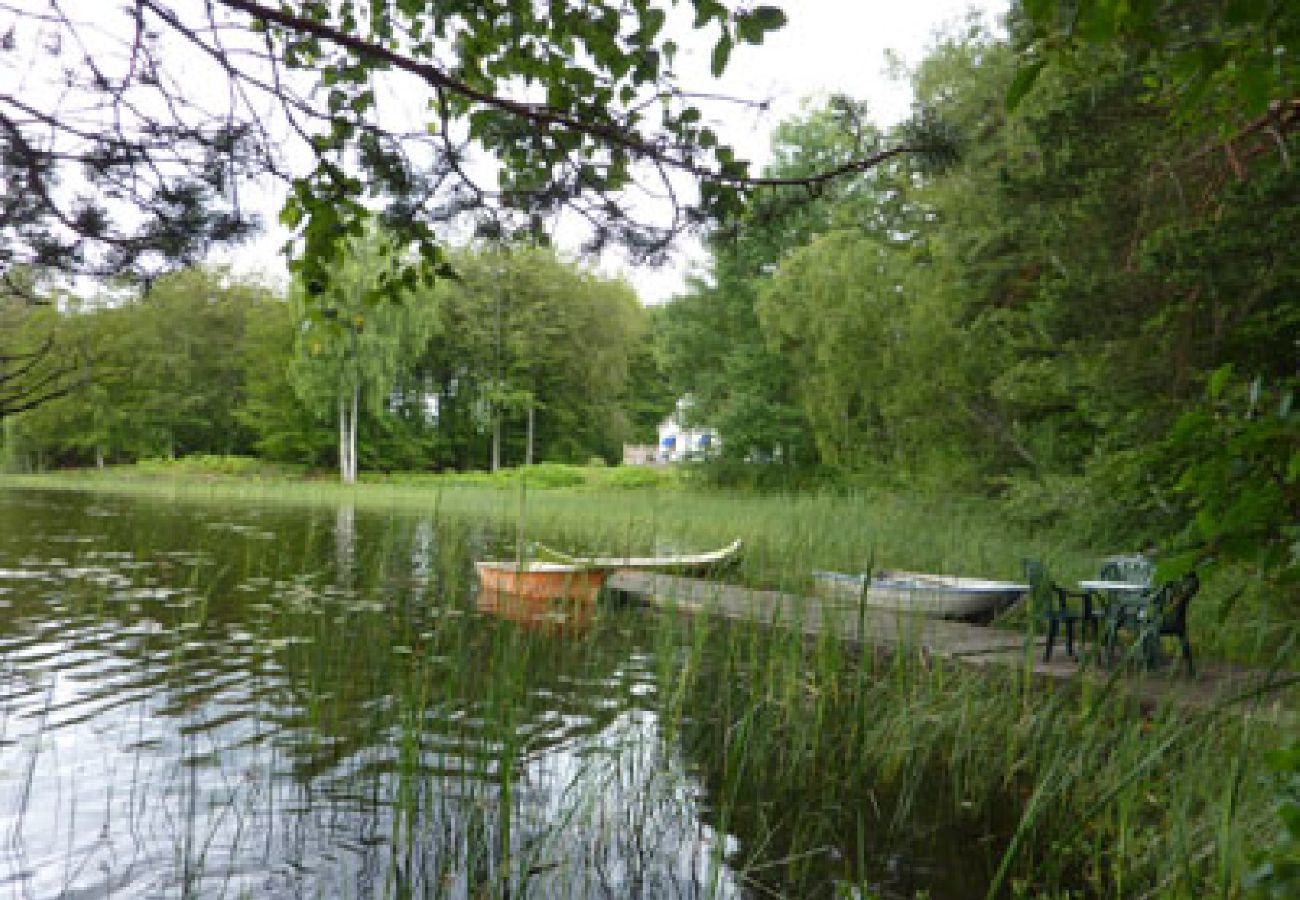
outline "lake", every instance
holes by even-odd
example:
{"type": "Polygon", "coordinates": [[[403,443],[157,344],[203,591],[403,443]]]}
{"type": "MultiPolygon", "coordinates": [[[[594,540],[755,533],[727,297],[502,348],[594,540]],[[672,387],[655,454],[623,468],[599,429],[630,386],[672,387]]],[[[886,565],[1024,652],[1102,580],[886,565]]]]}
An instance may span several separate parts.
{"type": "Polygon", "coordinates": [[[749,737],[765,701],[734,682],[777,658],[756,626],[674,622],[633,607],[603,607],[589,629],[528,628],[478,610],[472,562],[508,547],[510,538],[470,522],[324,506],[232,505],[69,492],[0,490],[0,897],[912,897],[964,897],[990,877],[1016,819],[1008,812],[965,816],[939,783],[914,785],[904,797],[832,754],[783,769],[778,736],[749,737]],[[715,702],[724,677],[728,704],[715,702]]]}

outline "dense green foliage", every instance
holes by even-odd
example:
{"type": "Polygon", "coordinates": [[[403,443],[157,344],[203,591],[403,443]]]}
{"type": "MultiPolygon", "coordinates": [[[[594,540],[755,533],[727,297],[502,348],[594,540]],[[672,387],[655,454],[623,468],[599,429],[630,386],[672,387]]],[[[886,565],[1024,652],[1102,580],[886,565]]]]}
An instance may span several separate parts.
{"type": "MultiPolygon", "coordinates": [[[[22,321],[34,342],[47,333],[89,350],[84,387],[6,422],[5,453],[11,465],[26,468],[118,462],[199,454],[244,454],[311,467],[333,466],[339,458],[340,434],[355,395],[358,461],[362,470],[488,468],[494,415],[503,423],[502,464],[521,464],[527,451],[527,405],[533,405],[535,461],[586,461],[594,456],[615,460],[629,429],[622,402],[633,393],[628,370],[643,344],[647,315],[625,284],[596,277],[544,250],[464,251],[453,257],[461,276],[395,303],[365,304],[370,285],[392,267],[390,256],[376,237],[359,243],[324,299],[307,305],[295,286],[286,298],[218,271],[192,270],[160,279],[144,297],[130,294],[42,309],[22,321]]],[[[661,382],[652,360],[647,381],[661,382]]]]}
{"type": "MultiPolygon", "coordinates": [[[[880,167],[796,208],[755,206],[735,235],[717,235],[713,277],[670,305],[665,329],[684,356],[708,360],[702,367],[675,366],[721,432],[724,449],[739,458],[796,446],[798,465],[833,467],[845,477],[996,493],[1011,514],[1031,523],[1067,521],[1097,543],[1195,551],[1175,557],[1185,566],[1206,558],[1246,562],[1273,579],[1272,595],[1288,608],[1296,571],[1298,494],[1295,335],[1300,332],[1300,267],[1293,249],[1300,189],[1297,133],[1283,122],[1265,134],[1251,129],[1225,137],[1218,117],[1171,127],[1176,102],[1144,87],[1164,59],[1120,44],[1084,43],[1037,75],[1011,113],[1005,102],[1022,60],[1007,42],[976,31],[940,43],[914,74],[918,98],[964,136],[960,163],[937,175],[880,167]],[[1203,401],[1213,372],[1236,371],[1241,387],[1203,401]]],[[[775,138],[777,176],[873,136],[838,100],[786,125],[775,138]]]]}
{"type": "Polygon", "coordinates": [[[1082,0],[1021,0],[1022,19],[1016,23],[1018,40],[1023,46],[1022,62],[1010,94],[1013,104],[1027,93],[1045,67],[1054,61],[1068,63],[1079,48],[1121,42],[1140,64],[1145,63],[1144,86],[1190,121],[1202,120],[1206,114],[1218,119],[1230,132],[1242,117],[1276,117],[1294,107],[1300,87],[1300,63],[1295,52],[1300,40],[1300,20],[1289,0],[1082,0]]]}

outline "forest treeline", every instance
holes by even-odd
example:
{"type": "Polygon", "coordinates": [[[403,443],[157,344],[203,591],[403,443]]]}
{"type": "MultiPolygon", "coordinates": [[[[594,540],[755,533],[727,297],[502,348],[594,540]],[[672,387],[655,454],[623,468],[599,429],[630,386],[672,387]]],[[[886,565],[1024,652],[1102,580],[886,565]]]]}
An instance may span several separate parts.
{"type": "MultiPolygon", "coordinates": [[[[1300,419],[1293,406],[1300,356],[1300,146],[1300,100],[1273,104],[1256,120],[1186,116],[1178,63],[1114,41],[1084,45],[1043,71],[1011,112],[1007,99],[1024,68],[1014,19],[1010,38],[995,37],[977,25],[938,44],[913,74],[917,100],[958,136],[960,158],[942,171],[918,171],[901,160],[828,185],[816,196],[763,195],[736,227],[711,236],[712,270],[665,311],[663,344],[667,369],[695,394],[694,414],[720,429],[727,453],[889,484],[997,493],[1011,516],[1042,523],[1065,523],[1096,542],[1184,551],[1181,566],[1212,557],[1251,560],[1294,581],[1300,567],[1300,419]]],[[[774,136],[774,178],[823,171],[889,144],[862,105],[841,96],[781,125],[774,136]]]]}
{"type": "MultiPolygon", "coordinates": [[[[719,478],[755,480],[809,477],[997,493],[1012,514],[1047,522],[1064,517],[1104,538],[1137,542],[1183,535],[1206,552],[1266,550],[1276,567],[1295,569],[1297,486],[1300,477],[1294,392],[1300,355],[1300,177],[1297,104],[1273,104],[1266,116],[1247,122],[1191,121],[1165,99],[1160,58],[1115,43],[1087,45],[1041,73],[1009,110],[1019,61],[1010,39],[976,25],[938,42],[913,74],[917,100],[953,135],[961,152],[941,169],[900,158],[810,190],[762,192],[740,220],[709,234],[710,270],[670,303],[644,309],[627,285],[599,278],[545,250],[464,248],[450,260],[459,277],[412,290],[403,304],[366,304],[366,281],[385,277],[382,235],[355,242],[355,273],[313,305],[204,269],[160,279],[147,293],[104,304],[66,296],[25,316],[16,333],[31,347],[51,333],[86,369],[79,389],[5,422],[10,465],[52,466],[188,453],[243,453],[319,467],[335,465],[351,404],[361,469],[485,468],[498,462],[617,460],[622,441],[646,441],[678,395],[693,394],[692,415],[722,434],[719,478]]],[[[776,128],[769,177],[806,177],[867,156],[897,139],[852,97],[833,97],[776,128]]]]}
{"type": "Polygon", "coordinates": [[[648,315],[627,283],[597,276],[550,251],[523,248],[466,250],[453,256],[458,278],[409,290],[400,303],[367,300],[367,289],[394,266],[382,234],[354,241],[351,259],[328,296],[308,305],[297,286],[284,293],[219,269],[197,268],[158,279],[144,295],[129,292],[88,300],[62,295],[15,322],[29,348],[52,336],[75,367],[71,392],[5,422],[5,454],[10,467],[32,469],[92,465],[196,454],[238,454],[319,469],[337,466],[348,417],[355,406],[357,461],[362,471],[480,469],[526,462],[530,406],[534,459],[585,463],[595,456],[615,460],[637,423],[637,406],[626,394],[637,369],[648,365],[648,315]]]}

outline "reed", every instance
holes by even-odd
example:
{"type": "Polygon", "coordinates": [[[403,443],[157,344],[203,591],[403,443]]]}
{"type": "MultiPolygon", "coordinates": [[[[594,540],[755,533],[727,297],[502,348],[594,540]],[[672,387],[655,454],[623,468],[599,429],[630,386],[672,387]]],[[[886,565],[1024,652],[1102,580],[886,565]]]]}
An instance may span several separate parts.
{"type": "MultiPolygon", "coordinates": [[[[115,472],[80,472],[41,476],[0,476],[0,484],[58,490],[84,490],[194,502],[328,510],[343,506],[373,514],[422,515],[470,524],[501,542],[493,551],[515,553],[518,539],[538,540],[579,553],[651,554],[717,547],[740,536],[747,548],[732,576],[746,585],[808,592],[813,568],[860,571],[869,566],[1019,579],[1026,556],[1046,560],[1061,583],[1095,576],[1098,558],[1131,548],[1089,547],[1079,542],[1068,521],[1053,529],[1017,527],[995,500],[939,494],[906,495],[888,491],[772,493],[685,489],[670,478],[663,489],[610,487],[609,474],[622,470],[540,466],[531,468],[598,473],[577,487],[541,488],[531,482],[529,468],[492,476],[489,485],[467,483],[459,476],[410,477],[344,486],[328,480],[166,477],[115,472]],[[527,490],[526,518],[519,500],[527,490]]],[[[1295,631],[1294,610],[1281,598],[1268,594],[1250,572],[1224,569],[1206,579],[1189,613],[1196,651],[1205,658],[1252,665],[1268,664],[1295,631]]]]}
{"type": "MultiPolygon", "coordinates": [[[[719,804],[718,820],[755,831],[754,841],[770,845],[782,837],[808,854],[789,863],[778,889],[790,895],[805,895],[827,880],[864,884],[886,861],[870,857],[872,840],[896,853],[900,844],[925,857],[924,837],[937,818],[964,824],[971,834],[956,858],[967,882],[949,895],[966,897],[983,864],[988,895],[1195,896],[1232,891],[1246,871],[1248,848],[1272,829],[1270,798],[1259,785],[1263,745],[1276,746],[1288,730],[1287,719],[1271,722],[1238,706],[1191,714],[1170,708],[1146,710],[1112,690],[1094,696],[1025,679],[1018,670],[980,672],[909,654],[860,657],[831,638],[812,644],[787,632],[693,621],[663,625],[684,630],[681,644],[702,649],[679,669],[693,715],[683,721],[684,741],[698,756],[719,804]],[[822,797],[855,798],[858,810],[803,803],[812,781],[822,797]],[[702,642],[696,631],[715,632],[702,642]]],[[[664,718],[677,715],[677,705],[667,705],[664,718]]]]}
{"type": "MultiPolygon", "coordinates": [[[[168,498],[172,517],[154,527],[125,523],[137,560],[173,545],[193,554],[168,576],[185,589],[184,604],[141,600],[135,613],[94,585],[68,596],[67,620],[129,632],[146,616],[162,629],[112,652],[153,666],[170,700],[160,714],[182,718],[188,742],[161,787],[148,770],[158,755],[140,749],[139,796],[166,805],[173,787],[186,798],[174,827],[181,882],[199,894],[216,879],[233,879],[239,834],[361,821],[366,836],[353,867],[379,875],[367,890],[320,887],[321,893],[393,896],[593,896],[688,877],[703,895],[869,896],[880,890],[964,898],[976,880],[992,896],[1195,896],[1233,891],[1272,818],[1260,764],[1288,727],[1243,704],[1203,713],[1141,708],[1112,685],[1083,688],[1043,685],[1018,670],[976,671],[912,653],[864,654],[830,630],[810,642],[784,623],[725,623],[700,616],[608,608],[587,633],[534,631],[474,614],[472,560],[514,548],[519,522],[519,488],[374,485],[354,490],[298,484],[108,482],[103,489],[168,498]],[[214,808],[194,778],[215,766],[228,786],[223,808],[214,808]],[[249,510],[268,517],[275,541],[258,538],[249,510]],[[240,709],[245,717],[225,725],[220,704],[240,709]],[[227,769],[266,773],[262,779],[224,776],[227,769]]],[[[645,552],[713,546],[740,535],[749,547],[739,575],[752,584],[799,589],[812,567],[859,568],[869,564],[1014,576],[1022,554],[1048,555],[1062,572],[1085,574],[1092,552],[1051,535],[1020,536],[977,502],[889,495],[784,495],[598,490],[535,490],[527,487],[527,535],[579,550],[645,552]]],[[[35,598],[22,616],[43,615],[35,598]]],[[[313,872],[318,860],[289,858],[313,872]]]]}

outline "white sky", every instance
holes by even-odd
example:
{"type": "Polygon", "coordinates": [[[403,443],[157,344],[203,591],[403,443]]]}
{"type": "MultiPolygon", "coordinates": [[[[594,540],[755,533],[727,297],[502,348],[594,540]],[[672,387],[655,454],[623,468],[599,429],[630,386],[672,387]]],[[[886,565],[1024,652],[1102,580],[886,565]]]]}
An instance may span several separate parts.
{"type": "MultiPolygon", "coordinates": [[[[768,158],[768,137],[773,126],[797,112],[802,101],[839,92],[867,102],[877,125],[895,124],[907,115],[911,101],[910,84],[891,78],[886,71],[886,52],[893,51],[909,69],[920,62],[934,35],[961,23],[972,10],[982,13],[991,25],[1007,12],[1010,0],[905,0],[887,3],[859,0],[769,0],[785,10],[789,23],[760,46],[738,46],[722,79],[715,81],[707,73],[711,45],[691,47],[684,41],[677,66],[684,89],[770,102],[769,111],[761,116],[734,106],[715,126],[723,141],[729,143],[759,171],[768,158]]],[[[633,267],[610,256],[601,262],[603,271],[624,274],[648,304],[662,301],[681,291],[688,273],[701,271],[706,257],[697,243],[684,242],[666,267],[633,267]]],[[[280,278],[285,268],[278,252],[287,234],[273,227],[264,238],[224,255],[238,270],[262,272],[280,278]]],[[[278,200],[264,216],[270,226],[275,222],[278,200]]]]}

